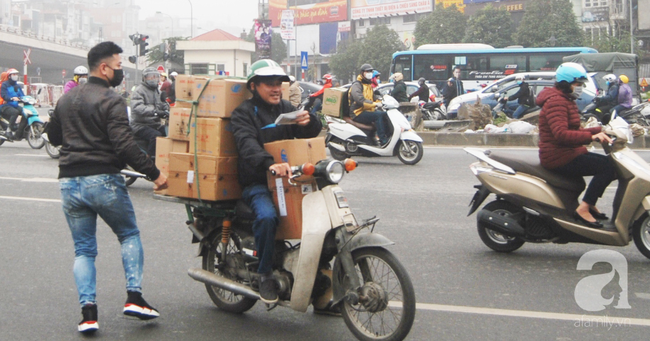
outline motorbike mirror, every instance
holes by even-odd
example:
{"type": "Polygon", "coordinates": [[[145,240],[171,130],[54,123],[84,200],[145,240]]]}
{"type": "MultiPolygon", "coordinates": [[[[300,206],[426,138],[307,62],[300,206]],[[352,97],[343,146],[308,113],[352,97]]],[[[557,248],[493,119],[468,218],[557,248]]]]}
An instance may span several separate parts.
{"type": "Polygon", "coordinates": [[[350,158],[346,158],[344,162],[345,170],[348,172],[355,170],[357,166],[358,165],[356,161],[350,158]]]}

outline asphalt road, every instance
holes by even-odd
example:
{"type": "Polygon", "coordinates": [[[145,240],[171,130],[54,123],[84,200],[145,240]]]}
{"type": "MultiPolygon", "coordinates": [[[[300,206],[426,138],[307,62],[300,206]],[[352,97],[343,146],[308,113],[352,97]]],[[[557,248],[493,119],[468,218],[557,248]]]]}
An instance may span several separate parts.
{"type": "MultiPolygon", "coordinates": [[[[377,214],[381,219],[375,231],[397,242],[390,248],[407,268],[415,288],[419,310],[408,340],[646,340],[650,326],[650,262],[632,246],[617,248],[578,244],[563,245],[527,244],[513,254],[498,254],[484,246],[476,233],[475,216],[466,217],[468,204],[477,183],[467,166],[475,160],[458,148],[426,148],[423,160],[417,166],[404,166],[395,158],[374,159],[360,158],[360,166],[343,180],[342,185],[357,216],[363,219],[377,214]],[[577,284],[585,276],[610,272],[612,268],[602,262],[591,271],[576,271],[577,262],[586,251],[609,248],[624,255],[628,265],[627,288],[631,309],[620,309],[610,306],[599,312],[584,311],[577,304],[573,294],[577,284]]],[[[139,180],[130,188],[145,251],[144,297],[161,312],[161,317],[149,322],[127,319],[120,314],[126,296],[118,241],[103,222],[99,224],[98,292],[100,330],[93,338],[109,340],[352,340],[353,336],[340,318],[326,317],[280,308],[267,312],[261,303],[245,314],[237,315],[222,312],[212,304],[203,286],[187,276],[187,268],[200,266],[196,245],[190,244],[191,234],[184,225],[186,218],[183,205],[152,200],[150,183],[139,180]]],[[[57,179],[57,161],[49,158],[44,150],[31,150],[25,141],[0,145],[0,258],[2,262],[0,281],[0,340],[63,340],[86,339],[75,330],[81,317],[72,272],[73,246],[61,208],[57,179]]],[[[611,187],[600,204],[607,213],[615,190],[611,187]]],[[[616,293],[616,285],[606,285],[602,292],[604,298],[616,293]]],[[[532,149],[515,149],[514,153],[537,153],[532,149]]],[[[640,152],[647,160],[650,154],[640,152]]]]}

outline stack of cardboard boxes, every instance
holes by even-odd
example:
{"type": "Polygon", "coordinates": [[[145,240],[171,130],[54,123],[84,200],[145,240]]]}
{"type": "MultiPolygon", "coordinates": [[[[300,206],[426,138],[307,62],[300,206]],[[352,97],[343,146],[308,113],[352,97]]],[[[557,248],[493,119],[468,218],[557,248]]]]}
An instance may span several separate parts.
{"type": "Polygon", "coordinates": [[[241,189],[237,180],[237,152],[229,118],[233,110],[245,100],[251,97],[251,93],[246,89],[246,81],[241,79],[227,78],[212,79],[200,76],[179,75],[176,80],[176,105],[170,112],[168,138],[158,138],[157,144],[156,166],[168,175],[168,188],[162,194],[173,196],[214,201],[239,199],[241,195],[241,189]],[[191,111],[192,104],[185,101],[198,101],[197,117],[193,117],[191,111]]]}

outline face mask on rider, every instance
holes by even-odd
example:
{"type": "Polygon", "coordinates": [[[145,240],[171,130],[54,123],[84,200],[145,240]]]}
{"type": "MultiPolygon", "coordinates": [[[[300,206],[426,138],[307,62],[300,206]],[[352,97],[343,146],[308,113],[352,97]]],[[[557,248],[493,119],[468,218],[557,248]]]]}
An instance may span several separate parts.
{"type": "Polygon", "coordinates": [[[124,78],[124,74],[122,69],[114,69],[110,68],[114,71],[114,76],[110,81],[110,83],[109,83],[111,87],[115,87],[119,86],[122,82],[124,78]]]}
{"type": "Polygon", "coordinates": [[[18,75],[14,75],[16,74],[10,76],[10,77],[12,81],[17,82],[18,80],[18,75]]]}
{"type": "Polygon", "coordinates": [[[88,79],[84,77],[83,78],[79,78],[78,83],[79,85],[83,85],[83,84],[87,83],[88,79]]]}
{"type": "Polygon", "coordinates": [[[373,72],[366,72],[365,71],[364,76],[367,80],[372,80],[373,76],[373,72]]]}
{"type": "Polygon", "coordinates": [[[575,85],[571,94],[572,97],[577,99],[578,98],[580,97],[583,92],[583,86],[581,85],[575,85]]]}

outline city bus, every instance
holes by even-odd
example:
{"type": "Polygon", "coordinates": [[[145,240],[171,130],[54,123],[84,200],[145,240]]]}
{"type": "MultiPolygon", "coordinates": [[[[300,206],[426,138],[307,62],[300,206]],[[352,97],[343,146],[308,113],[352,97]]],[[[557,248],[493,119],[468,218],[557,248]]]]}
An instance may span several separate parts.
{"type": "Polygon", "coordinates": [[[445,81],[452,77],[453,68],[459,67],[461,71],[461,78],[466,91],[475,90],[494,81],[515,73],[538,71],[554,71],[563,61],[563,57],[580,53],[598,53],[596,49],[585,47],[559,47],[537,48],[525,48],[518,46],[503,48],[498,48],[485,44],[426,44],[421,46],[416,50],[397,52],[393,54],[390,73],[402,72],[405,81],[416,80],[422,77],[441,88],[445,85],[445,81]]]}

